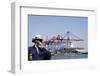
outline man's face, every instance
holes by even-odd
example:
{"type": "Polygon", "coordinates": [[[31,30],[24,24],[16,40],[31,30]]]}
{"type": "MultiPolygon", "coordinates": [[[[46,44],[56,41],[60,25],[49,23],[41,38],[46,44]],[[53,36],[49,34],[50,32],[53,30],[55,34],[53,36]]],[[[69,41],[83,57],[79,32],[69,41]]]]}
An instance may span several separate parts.
{"type": "Polygon", "coordinates": [[[38,48],[43,48],[44,46],[42,41],[38,40],[36,40],[36,43],[35,43],[38,48]]]}

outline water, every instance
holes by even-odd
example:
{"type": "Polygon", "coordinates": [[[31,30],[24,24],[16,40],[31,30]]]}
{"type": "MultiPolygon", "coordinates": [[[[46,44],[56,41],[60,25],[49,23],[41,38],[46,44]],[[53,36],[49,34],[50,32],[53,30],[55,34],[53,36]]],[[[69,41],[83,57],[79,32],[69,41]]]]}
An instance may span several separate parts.
{"type": "Polygon", "coordinates": [[[80,58],[84,59],[82,58],[88,58],[88,54],[82,54],[78,55],[74,55],[62,56],[52,56],[52,60],[61,59],[82,59],[80,58]]]}

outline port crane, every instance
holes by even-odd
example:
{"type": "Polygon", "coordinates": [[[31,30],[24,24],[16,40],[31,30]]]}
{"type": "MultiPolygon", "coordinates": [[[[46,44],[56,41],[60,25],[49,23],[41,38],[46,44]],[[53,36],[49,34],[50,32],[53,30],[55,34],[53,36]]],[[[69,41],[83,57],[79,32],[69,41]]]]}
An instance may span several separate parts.
{"type": "MultiPolygon", "coordinates": [[[[62,43],[63,44],[65,45],[64,49],[68,49],[69,51],[69,49],[76,50],[83,50],[85,48],[77,46],[76,48],[76,46],[72,46],[73,44],[73,42],[80,42],[85,41],[83,39],[75,35],[69,31],[68,30],[65,34],[61,35],[59,34],[50,38],[49,40],[47,35],[47,37],[45,41],[44,42],[47,47],[49,47],[49,45],[53,46],[53,48],[59,47],[62,43]]],[[[54,48],[53,50],[55,50],[54,48]]]]}

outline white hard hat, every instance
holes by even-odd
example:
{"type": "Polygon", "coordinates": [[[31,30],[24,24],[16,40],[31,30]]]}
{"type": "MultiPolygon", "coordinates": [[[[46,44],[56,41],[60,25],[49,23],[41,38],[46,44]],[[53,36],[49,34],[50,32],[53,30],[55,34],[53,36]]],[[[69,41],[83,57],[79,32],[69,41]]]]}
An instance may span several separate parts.
{"type": "Polygon", "coordinates": [[[40,35],[35,35],[33,39],[32,38],[32,42],[35,42],[35,40],[43,40],[42,36],[40,35]]]}
{"type": "Polygon", "coordinates": [[[35,38],[33,39],[42,39],[42,36],[40,35],[35,35],[35,38]]]}

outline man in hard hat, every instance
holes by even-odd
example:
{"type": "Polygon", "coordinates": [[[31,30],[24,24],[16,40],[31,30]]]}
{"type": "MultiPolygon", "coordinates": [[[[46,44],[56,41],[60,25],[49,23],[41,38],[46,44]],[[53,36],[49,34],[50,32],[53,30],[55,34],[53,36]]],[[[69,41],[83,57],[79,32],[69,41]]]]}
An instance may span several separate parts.
{"type": "Polygon", "coordinates": [[[47,60],[51,59],[51,53],[45,49],[43,42],[43,40],[41,36],[40,35],[36,35],[35,38],[32,39],[32,42],[35,44],[33,46],[28,48],[28,59],[29,61],[34,60],[47,60]]]}

